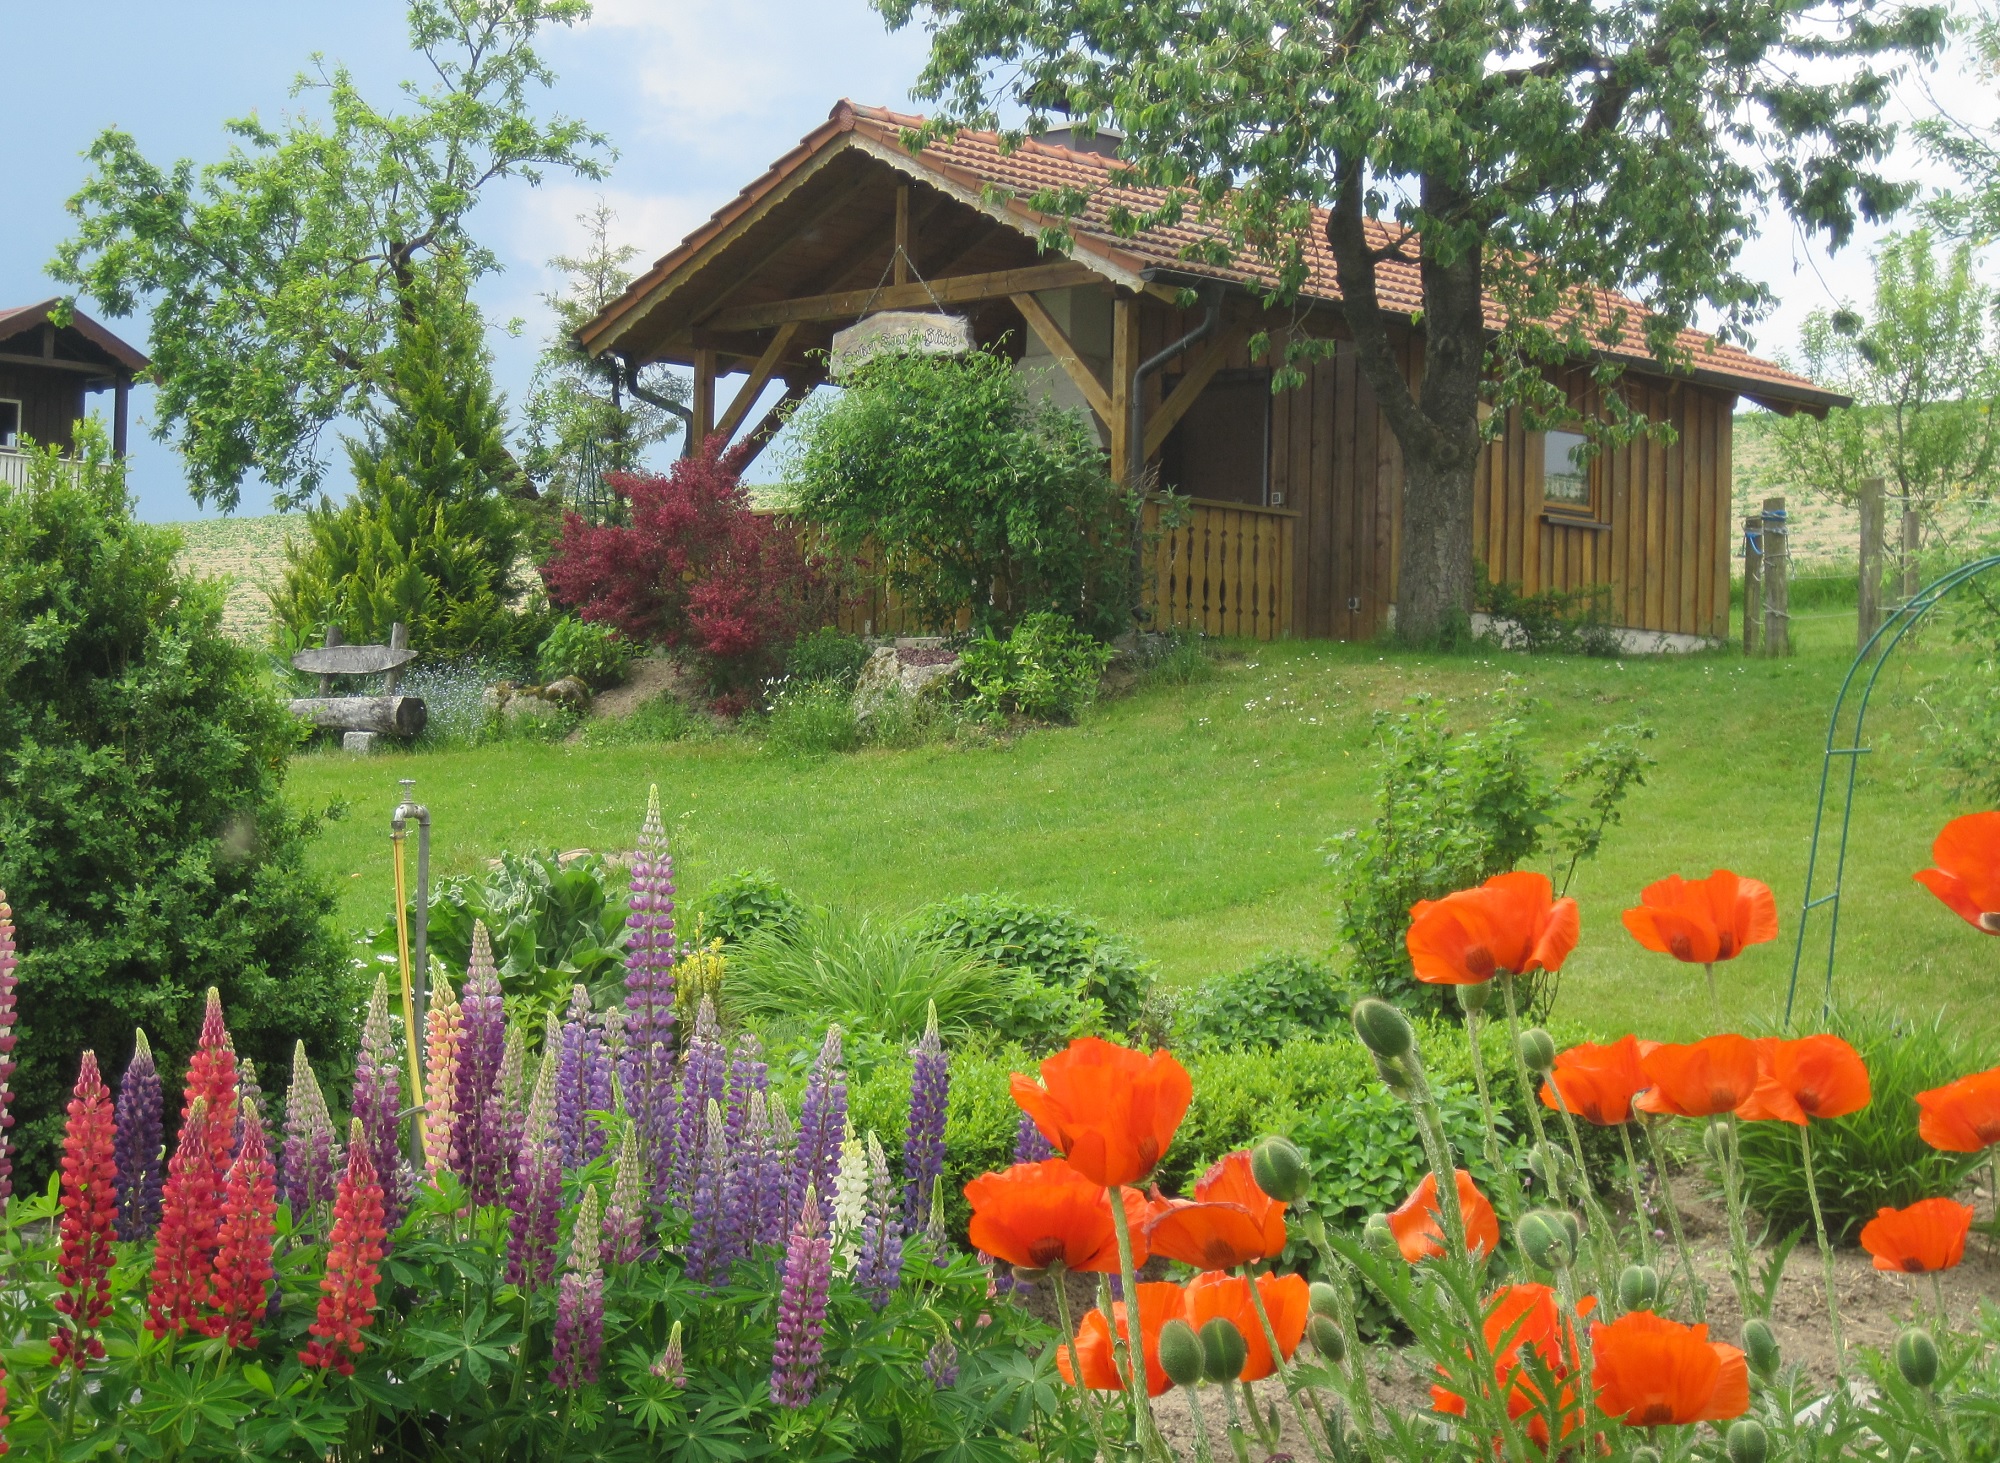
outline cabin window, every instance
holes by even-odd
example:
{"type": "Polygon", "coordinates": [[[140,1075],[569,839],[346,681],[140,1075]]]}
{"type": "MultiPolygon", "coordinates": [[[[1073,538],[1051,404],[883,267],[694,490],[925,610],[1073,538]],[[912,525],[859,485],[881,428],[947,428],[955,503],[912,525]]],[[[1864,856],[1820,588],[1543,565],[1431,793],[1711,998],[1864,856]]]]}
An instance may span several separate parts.
{"type": "Polygon", "coordinates": [[[19,446],[22,416],[22,404],[18,400],[0,399],[0,450],[16,450],[19,446]]]}
{"type": "Polygon", "coordinates": [[[1579,516],[1594,516],[1596,509],[1595,484],[1595,455],[1590,453],[1588,437],[1578,432],[1550,430],[1544,433],[1543,500],[1547,510],[1579,516]]]}
{"type": "MultiPolygon", "coordinates": [[[[1190,406],[1164,444],[1161,463],[1161,479],[1174,490],[1192,497],[1257,506],[1270,506],[1270,438],[1272,407],[1271,374],[1267,369],[1220,370],[1190,406]]],[[[1172,392],[1178,379],[1166,378],[1162,395],[1172,392]]]]}

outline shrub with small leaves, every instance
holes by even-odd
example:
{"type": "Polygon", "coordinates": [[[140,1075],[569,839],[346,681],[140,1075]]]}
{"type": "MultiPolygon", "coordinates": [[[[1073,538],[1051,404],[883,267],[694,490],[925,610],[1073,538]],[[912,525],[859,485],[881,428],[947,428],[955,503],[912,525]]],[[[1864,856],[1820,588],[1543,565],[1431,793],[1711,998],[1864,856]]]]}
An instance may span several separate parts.
{"type": "Polygon", "coordinates": [[[989,634],[974,638],[962,651],[959,674],[970,690],[973,708],[993,717],[1014,713],[1039,721],[1072,721],[1096,699],[1100,678],[1113,653],[1110,647],[1092,639],[1059,614],[1040,612],[1025,617],[1004,640],[989,634]]]}
{"type": "Polygon", "coordinates": [[[1327,1035],[1344,1029],[1351,996],[1327,963],[1294,953],[1265,953],[1237,972],[1205,982],[1180,1004],[1177,1037],[1182,1046],[1240,1049],[1280,1046],[1297,1038],[1327,1035]]]}
{"type": "Polygon", "coordinates": [[[806,919],[807,907],[789,892],[768,869],[744,869],[718,878],[692,903],[690,928],[698,924],[703,939],[720,939],[726,946],[739,944],[754,934],[769,930],[785,931],[798,928],[806,919]]]}
{"type": "Polygon", "coordinates": [[[631,648],[613,627],[565,616],[558,619],[539,649],[536,672],[545,683],[572,676],[599,690],[624,680],[631,648]]]}
{"type": "Polygon", "coordinates": [[[1065,907],[1032,904],[1007,894],[963,895],[920,910],[914,919],[918,931],[948,946],[979,955],[1006,970],[1030,973],[1043,983],[1100,1003],[1105,1021],[1115,1030],[1127,1030],[1137,1020],[1153,983],[1152,965],[1128,942],[1065,907]]]}

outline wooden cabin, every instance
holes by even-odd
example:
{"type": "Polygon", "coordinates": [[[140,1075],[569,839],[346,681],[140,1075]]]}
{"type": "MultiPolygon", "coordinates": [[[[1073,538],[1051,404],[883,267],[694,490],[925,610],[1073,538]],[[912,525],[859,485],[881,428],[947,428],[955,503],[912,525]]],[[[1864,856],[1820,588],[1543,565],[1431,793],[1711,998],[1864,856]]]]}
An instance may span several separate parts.
{"type": "Polygon", "coordinates": [[[72,310],[67,324],[58,326],[52,317],[59,303],[52,299],[33,306],[0,310],[0,472],[6,481],[19,480],[21,447],[28,441],[41,447],[56,445],[68,453],[75,445],[75,423],[86,414],[88,395],[105,390],[113,391],[113,447],[121,456],[128,448],[130,391],[136,375],[149,364],[145,356],[81,312],[72,310]]]}
{"type": "MultiPolygon", "coordinates": [[[[1262,267],[1250,259],[1218,268],[1186,257],[1202,234],[1190,223],[1119,237],[1107,223],[1116,205],[1141,214],[1157,194],[1114,185],[1108,143],[1050,133],[1004,154],[995,134],[968,131],[913,155],[902,140],[922,119],[841,101],[821,125],[653,267],[579,333],[585,349],[628,366],[672,361],[693,371],[693,440],[775,431],[774,414],[749,424],[747,415],[774,380],[795,400],[823,382],[832,335],[879,311],[939,311],[965,316],[979,344],[999,343],[1044,392],[1092,413],[1119,481],[1153,465],[1159,485],[1193,498],[1192,521],[1156,535],[1151,600],[1157,622],[1243,636],[1371,637],[1390,622],[1395,593],[1402,474],[1398,446],[1347,348],[1315,362],[1304,387],[1272,393],[1270,359],[1252,359],[1246,343],[1259,330],[1342,338],[1334,264],[1321,245],[1297,309],[1267,312],[1253,293],[1262,267]],[[1067,256],[1040,246],[1049,219],[1030,206],[1035,195],[1069,188],[1090,194],[1067,256]],[[1217,305],[1212,329],[1197,333],[1209,309],[1181,307],[1189,287],[1217,305]],[[733,373],[746,378],[723,397],[717,384],[733,373]]],[[[1475,545],[1491,579],[1536,591],[1603,586],[1632,648],[1687,647],[1727,635],[1730,581],[1732,413],[1739,399],[1818,414],[1845,399],[1743,350],[1690,332],[1691,369],[1664,372],[1634,328],[1619,359],[1631,404],[1677,429],[1673,445],[1649,442],[1588,455],[1578,433],[1529,433],[1514,419],[1486,452],[1475,491],[1475,545]]],[[[1382,296],[1416,314],[1421,298],[1415,262],[1389,258],[1378,269],[1382,296]]],[[[1422,332],[1404,332],[1407,370],[1421,370],[1422,332]]],[[[1588,412],[1596,389],[1581,370],[1575,400],[1588,412]]]]}

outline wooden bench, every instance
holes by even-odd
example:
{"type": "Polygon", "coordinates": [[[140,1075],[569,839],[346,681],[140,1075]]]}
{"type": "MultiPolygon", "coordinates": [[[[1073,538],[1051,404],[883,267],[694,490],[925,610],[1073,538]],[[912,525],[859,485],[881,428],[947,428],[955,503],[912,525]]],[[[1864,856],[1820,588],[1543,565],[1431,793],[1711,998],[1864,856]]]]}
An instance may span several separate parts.
{"type": "Polygon", "coordinates": [[[377,734],[409,739],[421,733],[427,721],[427,708],[422,698],[398,693],[401,669],[417,656],[408,646],[407,628],[399,622],[392,625],[388,645],[349,645],[337,627],[328,628],[323,646],[300,651],[291,659],[295,669],[320,676],[317,697],[293,699],[290,712],[321,728],[342,733],[344,744],[351,750],[366,751],[377,734]],[[334,677],[383,675],[383,686],[377,695],[334,695],[334,677]]]}

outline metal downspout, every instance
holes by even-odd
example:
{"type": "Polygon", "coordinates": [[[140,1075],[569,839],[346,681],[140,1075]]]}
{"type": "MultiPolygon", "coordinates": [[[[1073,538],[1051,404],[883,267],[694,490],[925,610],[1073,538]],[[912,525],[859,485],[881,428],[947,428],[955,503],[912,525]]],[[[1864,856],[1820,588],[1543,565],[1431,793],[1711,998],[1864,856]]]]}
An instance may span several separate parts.
{"type": "Polygon", "coordinates": [[[679,455],[684,458],[692,456],[695,445],[692,438],[693,412],[691,407],[683,405],[642,386],[638,374],[640,367],[628,357],[619,357],[626,389],[636,398],[674,415],[680,419],[683,427],[683,446],[679,455]]]}

